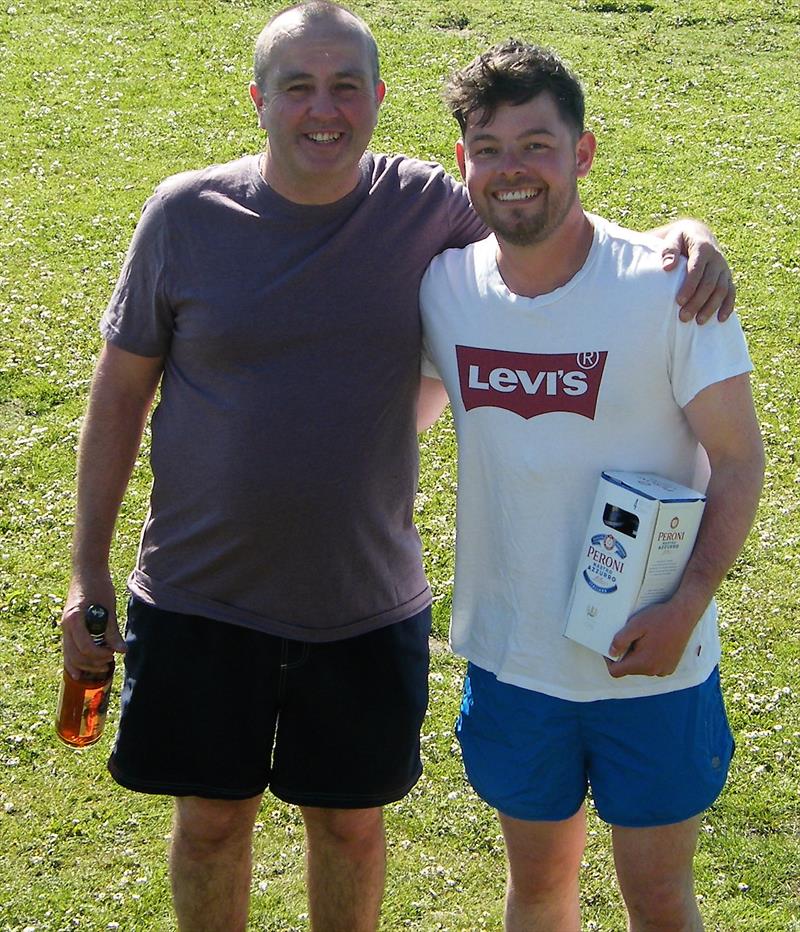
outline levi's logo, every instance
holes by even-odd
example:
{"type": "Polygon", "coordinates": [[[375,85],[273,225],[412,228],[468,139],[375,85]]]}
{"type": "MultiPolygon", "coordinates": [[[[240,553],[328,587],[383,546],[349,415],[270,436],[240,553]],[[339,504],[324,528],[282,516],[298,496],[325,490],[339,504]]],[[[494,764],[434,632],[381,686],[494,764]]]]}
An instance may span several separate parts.
{"type": "Polygon", "coordinates": [[[558,354],[529,354],[456,345],[456,350],[462,401],[467,411],[484,406],[504,408],[528,419],[547,413],[559,411],[576,414],[594,420],[597,400],[608,351],[558,354]]]}

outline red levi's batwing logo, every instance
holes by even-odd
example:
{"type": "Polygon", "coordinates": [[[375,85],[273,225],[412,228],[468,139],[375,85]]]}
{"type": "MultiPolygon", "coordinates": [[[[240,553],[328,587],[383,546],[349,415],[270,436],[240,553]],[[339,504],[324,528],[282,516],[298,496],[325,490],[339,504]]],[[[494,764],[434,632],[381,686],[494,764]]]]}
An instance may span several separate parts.
{"type": "Polygon", "coordinates": [[[594,420],[597,400],[608,351],[555,354],[529,354],[456,345],[456,350],[462,401],[467,411],[483,406],[504,408],[526,419],[552,412],[573,413],[594,420]]]}

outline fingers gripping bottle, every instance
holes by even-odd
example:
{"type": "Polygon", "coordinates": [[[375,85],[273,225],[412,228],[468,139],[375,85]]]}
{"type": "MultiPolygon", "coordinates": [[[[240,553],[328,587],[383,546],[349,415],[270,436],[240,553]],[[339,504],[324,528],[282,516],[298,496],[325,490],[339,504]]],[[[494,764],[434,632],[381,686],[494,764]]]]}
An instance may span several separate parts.
{"type": "MultiPolygon", "coordinates": [[[[75,748],[91,745],[100,739],[105,723],[115,666],[113,658],[104,674],[83,672],[80,679],[73,679],[64,668],[56,715],[56,731],[61,740],[75,748]]],[[[84,619],[88,631],[96,645],[105,645],[105,634],[109,613],[103,606],[93,604],[86,607],[84,619]]]]}

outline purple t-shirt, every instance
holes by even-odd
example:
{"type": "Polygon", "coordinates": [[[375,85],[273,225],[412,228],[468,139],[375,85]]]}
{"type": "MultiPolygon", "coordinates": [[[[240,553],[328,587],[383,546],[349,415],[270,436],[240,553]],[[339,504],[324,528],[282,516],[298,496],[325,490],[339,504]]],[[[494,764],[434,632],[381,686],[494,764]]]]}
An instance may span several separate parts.
{"type": "Polygon", "coordinates": [[[167,179],[147,203],[100,330],[111,344],[135,354],[166,357],[160,402],[153,416],[151,459],[154,483],[137,565],[128,582],[134,595],[166,610],[196,614],[299,640],[324,641],[353,636],[412,616],[431,601],[412,518],[418,466],[415,415],[420,356],[419,282],[430,259],[446,248],[462,246],[485,234],[462,189],[441,167],[411,159],[366,154],[357,188],[336,204],[297,206],[279,196],[261,179],[256,156],[167,179]]]}

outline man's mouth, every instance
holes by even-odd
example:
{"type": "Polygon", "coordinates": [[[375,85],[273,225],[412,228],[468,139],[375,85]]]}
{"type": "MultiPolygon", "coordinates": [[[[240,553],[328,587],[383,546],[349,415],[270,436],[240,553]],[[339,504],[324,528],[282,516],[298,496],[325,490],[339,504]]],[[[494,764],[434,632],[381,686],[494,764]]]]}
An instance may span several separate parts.
{"type": "Polygon", "coordinates": [[[343,132],[313,132],[305,134],[306,138],[317,144],[330,144],[336,142],[343,136],[343,132]]]}
{"type": "Polygon", "coordinates": [[[502,202],[517,202],[533,200],[538,197],[540,193],[540,189],[530,188],[519,188],[521,189],[498,191],[493,194],[494,198],[502,202]]]}

